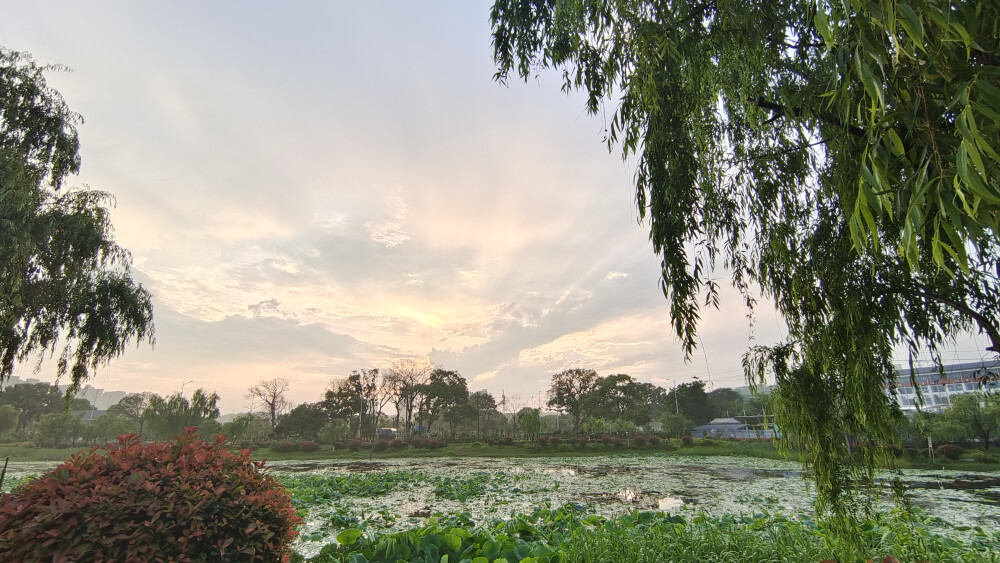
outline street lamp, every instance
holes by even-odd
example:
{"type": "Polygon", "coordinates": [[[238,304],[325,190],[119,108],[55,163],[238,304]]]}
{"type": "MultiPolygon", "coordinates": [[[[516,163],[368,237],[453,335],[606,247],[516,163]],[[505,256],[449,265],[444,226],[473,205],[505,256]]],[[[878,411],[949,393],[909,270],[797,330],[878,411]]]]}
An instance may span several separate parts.
{"type": "Polygon", "coordinates": [[[190,381],[183,382],[181,388],[180,394],[183,398],[184,394],[184,386],[188,383],[192,383],[195,381],[193,380],[188,380],[190,381]]]}

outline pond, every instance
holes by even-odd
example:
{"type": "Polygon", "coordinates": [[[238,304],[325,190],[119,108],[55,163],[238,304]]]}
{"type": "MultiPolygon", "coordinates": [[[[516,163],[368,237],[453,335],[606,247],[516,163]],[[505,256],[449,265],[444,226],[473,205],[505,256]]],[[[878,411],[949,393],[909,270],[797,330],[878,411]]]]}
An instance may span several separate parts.
{"type": "MultiPolygon", "coordinates": [[[[365,492],[366,485],[355,484],[301,504],[307,508],[306,525],[295,549],[306,556],[314,553],[342,529],[356,526],[370,532],[395,531],[419,525],[432,514],[466,513],[477,523],[531,511],[536,507],[556,508],[567,503],[586,504],[591,512],[606,516],[616,516],[636,510],[660,510],[684,514],[705,513],[709,515],[771,513],[811,513],[814,496],[797,463],[743,457],[625,456],[575,458],[492,459],[488,458],[385,460],[370,463],[304,462],[274,462],[270,468],[290,485],[307,476],[370,476],[350,483],[382,483],[378,493],[365,492]]],[[[908,470],[901,475],[909,502],[948,524],[942,530],[954,535],[953,526],[980,526],[987,530],[1000,527],[1000,473],[973,474],[950,471],[908,470]]]]}
{"type": "MultiPolygon", "coordinates": [[[[535,507],[556,508],[570,502],[587,505],[589,512],[611,517],[639,510],[659,510],[683,514],[705,513],[709,515],[771,513],[810,514],[815,496],[797,463],[756,458],[667,455],[611,455],[581,458],[434,458],[339,462],[330,460],[269,462],[270,471],[289,486],[298,507],[306,511],[306,523],[294,548],[305,556],[313,555],[342,529],[354,527],[371,532],[396,531],[419,525],[435,514],[463,514],[478,523],[532,511],[535,507]]],[[[988,530],[1000,527],[1000,472],[974,473],[937,470],[904,470],[901,474],[910,503],[948,524],[941,531],[954,536],[954,527],[979,526],[988,530]]],[[[38,474],[54,467],[54,463],[10,463],[5,490],[24,475],[38,474]]]]}

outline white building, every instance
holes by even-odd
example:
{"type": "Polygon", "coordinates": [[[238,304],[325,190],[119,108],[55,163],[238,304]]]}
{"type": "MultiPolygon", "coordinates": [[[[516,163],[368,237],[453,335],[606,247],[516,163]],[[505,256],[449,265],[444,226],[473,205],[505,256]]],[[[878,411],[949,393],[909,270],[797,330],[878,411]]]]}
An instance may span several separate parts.
{"type": "Polygon", "coordinates": [[[996,391],[1000,390],[1000,381],[996,376],[1000,371],[1000,361],[985,361],[981,362],[944,365],[944,378],[936,366],[916,368],[912,375],[908,367],[899,368],[896,383],[899,405],[905,414],[916,414],[921,396],[923,401],[920,410],[931,412],[940,412],[947,408],[953,395],[992,390],[996,391]],[[986,378],[990,379],[984,384],[980,383],[986,378]]]}

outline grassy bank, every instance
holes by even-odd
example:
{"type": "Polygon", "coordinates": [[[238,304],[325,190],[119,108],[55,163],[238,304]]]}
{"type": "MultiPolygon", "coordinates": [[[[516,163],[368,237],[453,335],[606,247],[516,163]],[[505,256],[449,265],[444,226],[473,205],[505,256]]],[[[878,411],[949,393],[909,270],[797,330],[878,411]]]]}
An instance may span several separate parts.
{"type": "MultiPolygon", "coordinates": [[[[589,457],[617,454],[642,455],[737,456],[771,459],[789,459],[796,462],[794,454],[789,458],[781,455],[773,443],[760,441],[695,440],[693,445],[682,445],[679,439],[670,440],[670,445],[640,446],[625,443],[620,447],[593,441],[584,446],[566,444],[541,446],[534,443],[516,442],[512,445],[492,445],[480,442],[450,444],[436,449],[405,447],[399,449],[373,450],[367,444],[356,451],[343,447],[334,448],[326,444],[313,451],[279,451],[271,447],[252,448],[252,458],[259,460],[283,461],[308,460],[361,461],[371,459],[430,458],[454,457],[461,458],[488,457],[492,458],[589,457]]],[[[924,457],[903,456],[895,461],[898,469],[937,469],[975,471],[1000,471],[1000,463],[973,460],[969,457],[953,460],[940,457],[934,460],[924,457]]],[[[9,455],[11,462],[62,462],[74,452],[85,451],[88,447],[60,448],[39,448],[24,443],[18,444],[0,444],[0,464],[9,455]]]]}

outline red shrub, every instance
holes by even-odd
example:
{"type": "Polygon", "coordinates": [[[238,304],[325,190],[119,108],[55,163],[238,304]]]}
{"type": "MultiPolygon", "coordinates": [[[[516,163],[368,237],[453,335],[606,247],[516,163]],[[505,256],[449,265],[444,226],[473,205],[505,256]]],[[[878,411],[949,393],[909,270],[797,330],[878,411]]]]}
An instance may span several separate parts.
{"type": "Polygon", "coordinates": [[[693,446],[694,443],[694,439],[690,436],[683,436],[681,439],[683,447],[684,446],[693,446]]]}
{"type": "Polygon", "coordinates": [[[581,436],[578,441],[578,445],[581,447],[586,447],[586,446],[588,442],[588,438],[585,436],[581,436]]]}
{"type": "Polygon", "coordinates": [[[550,439],[550,443],[554,446],[558,446],[561,442],[561,438],[558,436],[552,436],[550,439]]]}
{"type": "Polygon", "coordinates": [[[91,448],[88,454],[76,454],[47,474],[20,487],[15,494],[4,493],[0,499],[0,546],[4,546],[6,561],[190,561],[194,559],[218,561],[288,561],[291,541],[297,534],[294,528],[300,522],[282,485],[263,470],[264,463],[250,460],[248,451],[235,453],[224,447],[221,435],[211,444],[197,437],[194,428],[185,428],[185,434],[170,441],[142,445],[134,435],[120,436],[118,445],[91,448]]]}
{"type": "Polygon", "coordinates": [[[660,445],[660,441],[661,441],[659,437],[655,435],[649,435],[647,439],[649,444],[654,447],[660,445]]]}
{"type": "Polygon", "coordinates": [[[417,437],[413,437],[410,442],[410,445],[414,448],[420,448],[424,446],[425,442],[423,438],[417,437]]]}
{"type": "Polygon", "coordinates": [[[514,445],[514,440],[511,436],[507,436],[503,438],[503,444],[509,446],[514,445]]]}
{"type": "Polygon", "coordinates": [[[612,439],[611,437],[611,442],[616,448],[620,448],[624,445],[622,444],[624,443],[622,439],[617,437],[613,437],[612,439]]]}
{"type": "Polygon", "coordinates": [[[942,456],[952,460],[958,459],[964,452],[962,447],[952,444],[943,444],[935,447],[935,454],[938,456],[942,456]]]}
{"type": "Polygon", "coordinates": [[[388,439],[382,438],[376,442],[374,446],[374,450],[381,452],[386,451],[388,448],[390,443],[388,439]]]}
{"type": "Polygon", "coordinates": [[[490,437],[487,439],[487,443],[492,446],[496,445],[496,439],[492,437],[490,437]]]}
{"type": "Polygon", "coordinates": [[[348,443],[348,448],[350,452],[357,452],[361,448],[363,444],[362,440],[358,438],[354,438],[348,443]]]}
{"type": "Polygon", "coordinates": [[[567,443],[571,446],[575,446],[578,442],[578,438],[574,436],[567,438],[567,443]]]}
{"type": "Polygon", "coordinates": [[[634,444],[639,447],[643,447],[646,445],[647,441],[646,437],[640,434],[636,435],[633,439],[634,444]]]}
{"type": "Polygon", "coordinates": [[[548,437],[544,436],[539,436],[537,439],[538,444],[541,446],[547,446],[549,442],[549,441],[548,437]]]}
{"type": "Polygon", "coordinates": [[[428,438],[425,444],[428,449],[436,449],[444,446],[444,444],[436,438],[428,438]]]}
{"type": "Polygon", "coordinates": [[[601,443],[607,445],[612,443],[612,437],[608,435],[603,435],[600,439],[601,443]]]}
{"type": "Polygon", "coordinates": [[[271,449],[277,452],[285,453],[295,451],[299,449],[299,444],[289,441],[283,441],[272,444],[271,449]]]}
{"type": "Polygon", "coordinates": [[[405,444],[403,440],[398,438],[392,441],[391,446],[394,450],[397,450],[402,448],[405,444]]]}
{"type": "Polygon", "coordinates": [[[319,450],[319,446],[316,442],[307,440],[308,441],[303,441],[300,445],[301,450],[304,452],[311,452],[319,450]]]}

